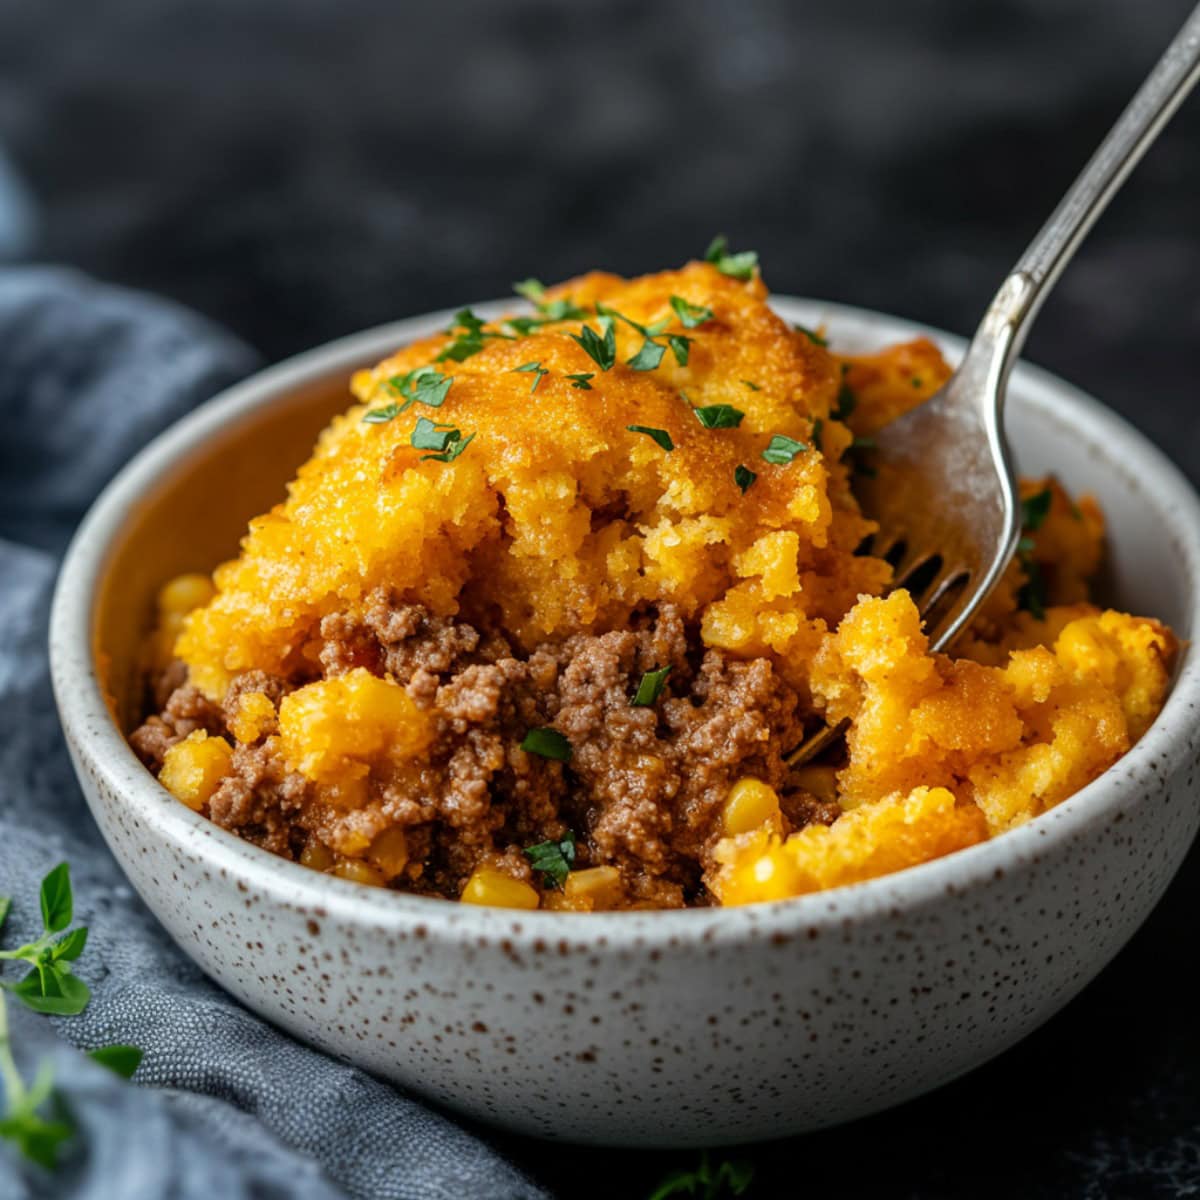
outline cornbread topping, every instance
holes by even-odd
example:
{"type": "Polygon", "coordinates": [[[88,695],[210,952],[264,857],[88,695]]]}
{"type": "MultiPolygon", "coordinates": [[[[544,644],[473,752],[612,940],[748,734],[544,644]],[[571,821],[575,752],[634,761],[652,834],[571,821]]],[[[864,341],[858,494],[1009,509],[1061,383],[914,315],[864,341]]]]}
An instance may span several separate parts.
{"type": "Polygon", "coordinates": [[[1019,556],[952,657],[931,654],[911,597],[890,589],[891,565],[867,552],[873,527],[854,502],[855,472],[869,471],[872,436],[895,416],[930,396],[950,374],[936,347],[925,339],[850,358],[773,314],[753,259],[717,246],[706,261],[629,281],[597,272],[550,290],[526,283],[535,312],[491,323],[464,309],[448,332],[409,346],[351,381],[357,403],[330,425],[277,508],[252,521],[239,556],[208,577],[190,575],[167,584],[147,650],[152,714],[130,739],[178,800],[269,850],[353,880],[477,903],[575,910],[743,903],[792,896],[896,871],[1002,833],[1065,799],[1117,760],[1152,722],[1164,701],[1176,639],[1157,621],[1093,607],[1087,582],[1100,563],[1104,518],[1090,497],[1073,501],[1053,479],[1023,482],[1025,532],[1019,556]],[[781,758],[822,721],[851,721],[842,758],[789,772],[781,758]]]}

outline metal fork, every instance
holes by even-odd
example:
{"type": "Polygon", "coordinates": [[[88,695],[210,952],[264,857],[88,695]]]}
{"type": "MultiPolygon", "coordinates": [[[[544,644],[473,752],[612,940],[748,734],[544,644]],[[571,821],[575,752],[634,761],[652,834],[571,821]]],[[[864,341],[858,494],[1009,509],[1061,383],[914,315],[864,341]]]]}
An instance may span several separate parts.
{"type": "MultiPolygon", "coordinates": [[[[1200,77],[1200,10],[1198,6],[997,292],[955,373],[929,401],[889,424],[879,435],[871,463],[875,474],[855,490],[865,513],[879,524],[871,552],[895,562],[893,587],[909,587],[921,612],[933,651],[945,649],[967,626],[1009,566],[1021,534],[1020,505],[1002,419],[1007,377],[1041,305],[1101,213],[1200,77]]],[[[845,723],[818,731],[784,759],[798,767],[837,741],[845,731],[845,723]]]]}

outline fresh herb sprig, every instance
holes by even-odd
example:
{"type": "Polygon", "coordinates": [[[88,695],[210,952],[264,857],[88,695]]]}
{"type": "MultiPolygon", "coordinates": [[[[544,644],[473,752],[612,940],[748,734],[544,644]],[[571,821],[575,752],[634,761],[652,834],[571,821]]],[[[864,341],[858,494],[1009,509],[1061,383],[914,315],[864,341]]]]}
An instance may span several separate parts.
{"type": "Polygon", "coordinates": [[[743,1160],[726,1159],[716,1164],[712,1162],[708,1150],[703,1150],[696,1169],[679,1169],[671,1172],[663,1178],[647,1200],[666,1200],[670,1197],[686,1196],[699,1200],[724,1200],[728,1197],[739,1197],[745,1194],[753,1182],[754,1166],[743,1160]]]}
{"type": "MultiPolygon", "coordinates": [[[[52,1065],[43,1061],[30,1084],[25,1083],[13,1058],[6,1003],[6,992],[36,1012],[64,1016],[80,1014],[90,1000],[90,988],[73,973],[72,966],[87,945],[87,927],[68,929],[73,919],[73,897],[67,863],[60,863],[43,878],[39,896],[43,933],[36,940],[11,950],[0,950],[0,969],[6,961],[25,962],[30,969],[16,984],[0,979],[0,1079],[4,1084],[5,1106],[0,1115],[0,1138],[11,1142],[24,1157],[50,1170],[57,1164],[60,1149],[74,1136],[75,1128],[67,1112],[54,1098],[52,1065]]],[[[128,1078],[136,1071],[143,1054],[137,1047],[112,1044],[89,1052],[94,1061],[128,1078]]],[[[11,908],[11,899],[0,895],[0,932],[11,908]]]]}
{"type": "Polygon", "coordinates": [[[562,889],[574,864],[576,855],[575,834],[569,830],[561,840],[542,842],[524,849],[523,853],[534,870],[542,873],[544,886],[562,889]]]}

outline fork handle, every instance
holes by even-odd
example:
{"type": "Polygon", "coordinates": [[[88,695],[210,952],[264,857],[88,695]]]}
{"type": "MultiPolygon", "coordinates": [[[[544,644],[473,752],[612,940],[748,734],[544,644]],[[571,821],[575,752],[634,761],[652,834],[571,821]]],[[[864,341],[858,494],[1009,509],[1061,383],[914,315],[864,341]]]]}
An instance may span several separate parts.
{"type": "Polygon", "coordinates": [[[1016,358],[1037,311],[1097,219],[1200,78],[1200,6],[1196,7],[1062,200],[1025,251],[993,301],[976,337],[991,341],[1003,330],[1005,369],[1016,358]]]}

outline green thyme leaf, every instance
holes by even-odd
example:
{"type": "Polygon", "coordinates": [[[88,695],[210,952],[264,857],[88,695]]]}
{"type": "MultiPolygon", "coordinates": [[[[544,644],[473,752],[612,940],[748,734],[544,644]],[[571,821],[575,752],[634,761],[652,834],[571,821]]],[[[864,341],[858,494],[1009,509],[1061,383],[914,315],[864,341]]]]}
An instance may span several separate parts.
{"type": "Polygon", "coordinates": [[[48,1060],[40,1065],[33,1084],[25,1090],[22,1086],[9,1052],[6,1047],[2,1052],[7,1059],[5,1075],[6,1083],[14,1085],[15,1095],[8,1095],[8,1109],[0,1118],[0,1137],[13,1143],[25,1158],[49,1170],[57,1166],[59,1148],[74,1135],[74,1127],[60,1107],[56,1105],[51,1117],[44,1116],[37,1111],[48,1101],[53,1101],[53,1070],[48,1060]]]}
{"type": "Polygon", "coordinates": [[[685,328],[692,329],[697,327],[712,319],[714,315],[712,309],[706,306],[692,304],[684,298],[673,294],[668,302],[677,315],[685,328]]]}
{"type": "Polygon", "coordinates": [[[529,730],[521,743],[521,749],[545,758],[561,761],[569,761],[572,755],[572,748],[566,737],[556,730],[546,727],[537,727],[529,730]]]}
{"type": "Polygon", "coordinates": [[[46,1014],[63,1016],[76,1015],[84,1010],[90,1000],[90,989],[82,980],[56,965],[44,966],[38,965],[14,986],[6,985],[7,989],[33,1011],[46,1014]]]}
{"type": "Polygon", "coordinates": [[[1054,494],[1049,486],[1038,492],[1021,500],[1022,528],[1031,532],[1035,532],[1041,528],[1050,512],[1054,494]]]}
{"type": "Polygon", "coordinates": [[[655,369],[659,366],[666,351],[666,347],[650,339],[646,338],[638,352],[627,361],[626,365],[636,371],[646,371],[655,369]]]}
{"type": "Polygon", "coordinates": [[[531,277],[521,281],[513,283],[512,288],[515,293],[535,303],[541,300],[546,290],[544,285],[537,279],[531,277]]]}
{"type": "Polygon", "coordinates": [[[583,326],[579,335],[569,334],[597,364],[602,371],[611,370],[616,359],[615,327],[610,319],[605,325],[605,331],[602,338],[588,325],[583,326]]]}
{"type": "Polygon", "coordinates": [[[920,389],[923,385],[921,379],[917,377],[913,377],[911,380],[911,386],[915,389],[920,389]]]}
{"type": "Polygon", "coordinates": [[[48,932],[59,932],[72,921],[73,903],[68,864],[64,862],[59,864],[48,873],[42,882],[40,890],[40,905],[44,928],[48,932]]]}
{"type": "Polygon", "coordinates": [[[743,385],[753,392],[758,392],[762,390],[760,385],[749,380],[742,380],[743,385]]]}
{"type": "Polygon", "coordinates": [[[717,404],[708,406],[698,407],[692,410],[700,424],[708,429],[737,428],[744,418],[744,413],[728,404],[717,404]]]}
{"type": "Polygon", "coordinates": [[[591,390],[590,380],[595,377],[593,373],[581,372],[566,375],[565,378],[572,380],[572,388],[580,390],[591,390]]]}
{"type": "Polygon", "coordinates": [[[79,927],[66,934],[51,945],[51,956],[53,961],[63,960],[72,961],[78,959],[86,945],[89,930],[85,927],[79,927]]]}
{"type": "Polygon", "coordinates": [[[711,263],[723,274],[741,280],[750,280],[758,263],[757,252],[748,251],[731,254],[728,250],[728,243],[724,235],[717,235],[710,244],[705,255],[705,261],[711,263]]]}
{"type": "Polygon", "coordinates": [[[529,362],[513,369],[513,373],[534,373],[535,375],[530,391],[531,394],[536,391],[543,377],[550,373],[547,369],[542,368],[540,362],[529,362]]]}
{"type": "Polygon", "coordinates": [[[661,695],[665,687],[667,677],[672,669],[670,665],[643,673],[631,702],[631,706],[642,707],[648,707],[654,705],[661,695]]]}
{"type": "Polygon", "coordinates": [[[683,335],[671,334],[667,338],[668,344],[679,366],[687,366],[689,359],[691,339],[683,335]]]}
{"type": "Polygon", "coordinates": [[[803,325],[797,323],[793,326],[796,331],[803,334],[814,344],[821,347],[828,347],[829,343],[827,339],[815,331],[803,325]]]}
{"type": "Polygon", "coordinates": [[[735,467],[734,476],[735,482],[743,494],[745,494],[758,477],[756,473],[741,464],[735,467]]]}
{"type": "Polygon", "coordinates": [[[877,443],[874,438],[863,436],[855,436],[852,440],[850,449],[855,450],[868,450],[877,448],[877,443]]]}
{"type": "Polygon", "coordinates": [[[777,434],[772,436],[768,445],[762,452],[762,459],[774,465],[785,465],[793,461],[798,454],[808,449],[806,444],[786,436],[777,434]]]}
{"type": "Polygon", "coordinates": [[[427,418],[420,416],[410,438],[410,443],[415,449],[445,452],[452,444],[461,441],[461,432],[455,427],[436,424],[427,418]]]}
{"type": "Polygon", "coordinates": [[[670,435],[666,430],[638,425],[631,425],[626,428],[632,432],[644,434],[651,438],[664,450],[668,453],[674,450],[674,444],[670,435]]]}
{"type": "Polygon", "coordinates": [[[544,885],[562,889],[574,863],[576,855],[575,835],[569,830],[560,841],[548,841],[525,848],[523,852],[533,869],[542,873],[544,885]]]}
{"type": "Polygon", "coordinates": [[[112,1044],[89,1051],[88,1056],[94,1061],[126,1079],[131,1079],[143,1059],[143,1052],[137,1047],[126,1044],[112,1044]]]}

